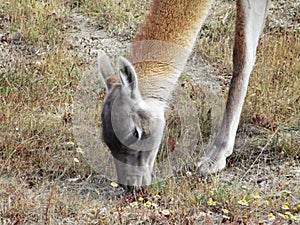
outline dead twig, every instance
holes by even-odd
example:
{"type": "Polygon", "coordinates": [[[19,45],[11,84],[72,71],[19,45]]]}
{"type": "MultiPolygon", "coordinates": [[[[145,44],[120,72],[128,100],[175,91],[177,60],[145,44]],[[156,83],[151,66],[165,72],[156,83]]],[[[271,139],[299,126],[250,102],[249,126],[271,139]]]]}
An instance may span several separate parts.
{"type": "Polygon", "coordinates": [[[55,182],[53,187],[52,188],[50,192],[50,194],[47,205],[45,215],[45,220],[48,221],[49,212],[50,204],[51,206],[51,201],[53,197],[55,191],[57,187],[57,182],[55,182]]]}
{"type": "Polygon", "coordinates": [[[123,224],[122,219],[122,214],[120,208],[121,207],[116,206],[119,218],[120,224],[123,224]]]}

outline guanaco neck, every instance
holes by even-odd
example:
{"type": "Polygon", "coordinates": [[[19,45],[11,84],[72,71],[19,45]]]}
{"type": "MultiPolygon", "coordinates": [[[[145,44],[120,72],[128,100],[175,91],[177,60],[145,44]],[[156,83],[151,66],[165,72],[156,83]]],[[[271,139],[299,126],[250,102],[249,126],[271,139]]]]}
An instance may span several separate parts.
{"type": "Polygon", "coordinates": [[[145,22],[136,36],[128,57],[135,67],[139,80],[139,85],[142,96],[150,98],[156,98],[161,101],[167,101],[188,58],[191,52],[198,33],[208,13],[211,2],[210,0],[154,0],[149,14],[146,18],[145,22]]]}

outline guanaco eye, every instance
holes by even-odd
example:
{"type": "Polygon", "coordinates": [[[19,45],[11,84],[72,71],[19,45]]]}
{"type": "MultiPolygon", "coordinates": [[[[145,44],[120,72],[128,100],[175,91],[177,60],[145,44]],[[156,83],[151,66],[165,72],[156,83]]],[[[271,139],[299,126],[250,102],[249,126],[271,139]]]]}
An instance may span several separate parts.
{"type": "Polygon", "coordinates": [[[135,128],[133,133],[134,137],[137,137],[135,138],[139,139],[139,133],[137,129],[135,128]]]}

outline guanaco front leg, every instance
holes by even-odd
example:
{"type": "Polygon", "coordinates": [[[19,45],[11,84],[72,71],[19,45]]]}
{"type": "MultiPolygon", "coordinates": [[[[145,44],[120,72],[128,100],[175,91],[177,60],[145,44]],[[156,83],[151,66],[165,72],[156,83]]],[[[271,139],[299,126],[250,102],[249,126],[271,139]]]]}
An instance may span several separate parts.
{"type": "Polygon", "coordinates": [[[237,130],[244,100],[246,95],[249,78],[255,62],[257,45],[258,45],[259,37],[264,25],[264,21],[267,13],[268,0],[239,0],[236,7],[237,13],[236,20],[235,37],[233,55],[233,76],[231,82],[226,106],[220,130],[209,149],[205,152],[204,156],[199,164],[199,173],[213,173],[223,169],[226,165],[226,157],[232,154],[237,130]]]}

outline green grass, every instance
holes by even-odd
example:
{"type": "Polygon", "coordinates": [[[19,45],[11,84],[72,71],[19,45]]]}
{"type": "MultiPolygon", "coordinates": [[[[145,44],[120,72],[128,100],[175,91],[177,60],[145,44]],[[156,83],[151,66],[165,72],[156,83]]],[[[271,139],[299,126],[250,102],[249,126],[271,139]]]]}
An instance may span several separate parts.
{"type": "MultiPolygon", "coordinates": [[[[149,2],[128,0],[119,2],[115,1],[57,1],[10,0],[0,2],[0,33],[8,40],[0,43],[9,53],[0,64],[0,224],[140,224],[143,220],[147,224],[218,224],[221,220],[230,224],[242,223],[247,224],[272,223],[268,217],[271,212],[276,216],[274,223],[281,224],[296,223],[287,212],[300,217],[299,182],[299,128],[300,114],[299,91],[300,82],[299,45],[299,22],[292,12],[297,12],[296,1],[287,2],[283,6],[276,2],[260,41],[256,65],[252,75],[240,125],[236,147],[238,149],[230,159],[226,170],[218,174],[202,178],[192,171],[182,170],[175,176],[148,188],[146,192],[125,198],[115,195],[116,190],[87,164],[70,141],[74,141],[72,130],[72,103],[78,85],[89,62],[79,56],[76,50],[69,42],[71,22],[70,15],[75,12],[90,18],[93,24],[107,32],[111,36],[123,41],[132,39],[149,8],[149,2]],[[135,207],[129,206],[140,194],[144,199],[135,207]],[[287,17],[283,26],[274,25],[273,21],[279,21],[281,17],[287,17]],[[147,200],[157,204],[157,208],[143,206],[147,200]],[[162,215],[163,209],[169,209],[170,215],[162,215]],[[110,194],[102,195],[103,188],[110,194]],[[159,192],[160,198],[152,197],[159,192]],[[75,163],[74,157],[80,161],[75,163]]],[[[234,27],[234,10],[231,2],[222,1],[208,18],[200,35],[196,48],[212,72],[223,82],[224,93],[227,92],[231,69],[232,34],[234,27]]],[[[184,77],[179,81],[185,84],[186,92],[196,103],[199,112],[207,104],[202,102],[203,96],[202,89],[196,85],[192,85],[188,78],[184,77]]],[[[208,137],[211,124],[205,110],[199,113],[203,136],[208,137]]],[[[170,126],[167,134],[173,136],[180,134],[172,120],[176,113],[171,111],[169,115],[170,126]]]]}

